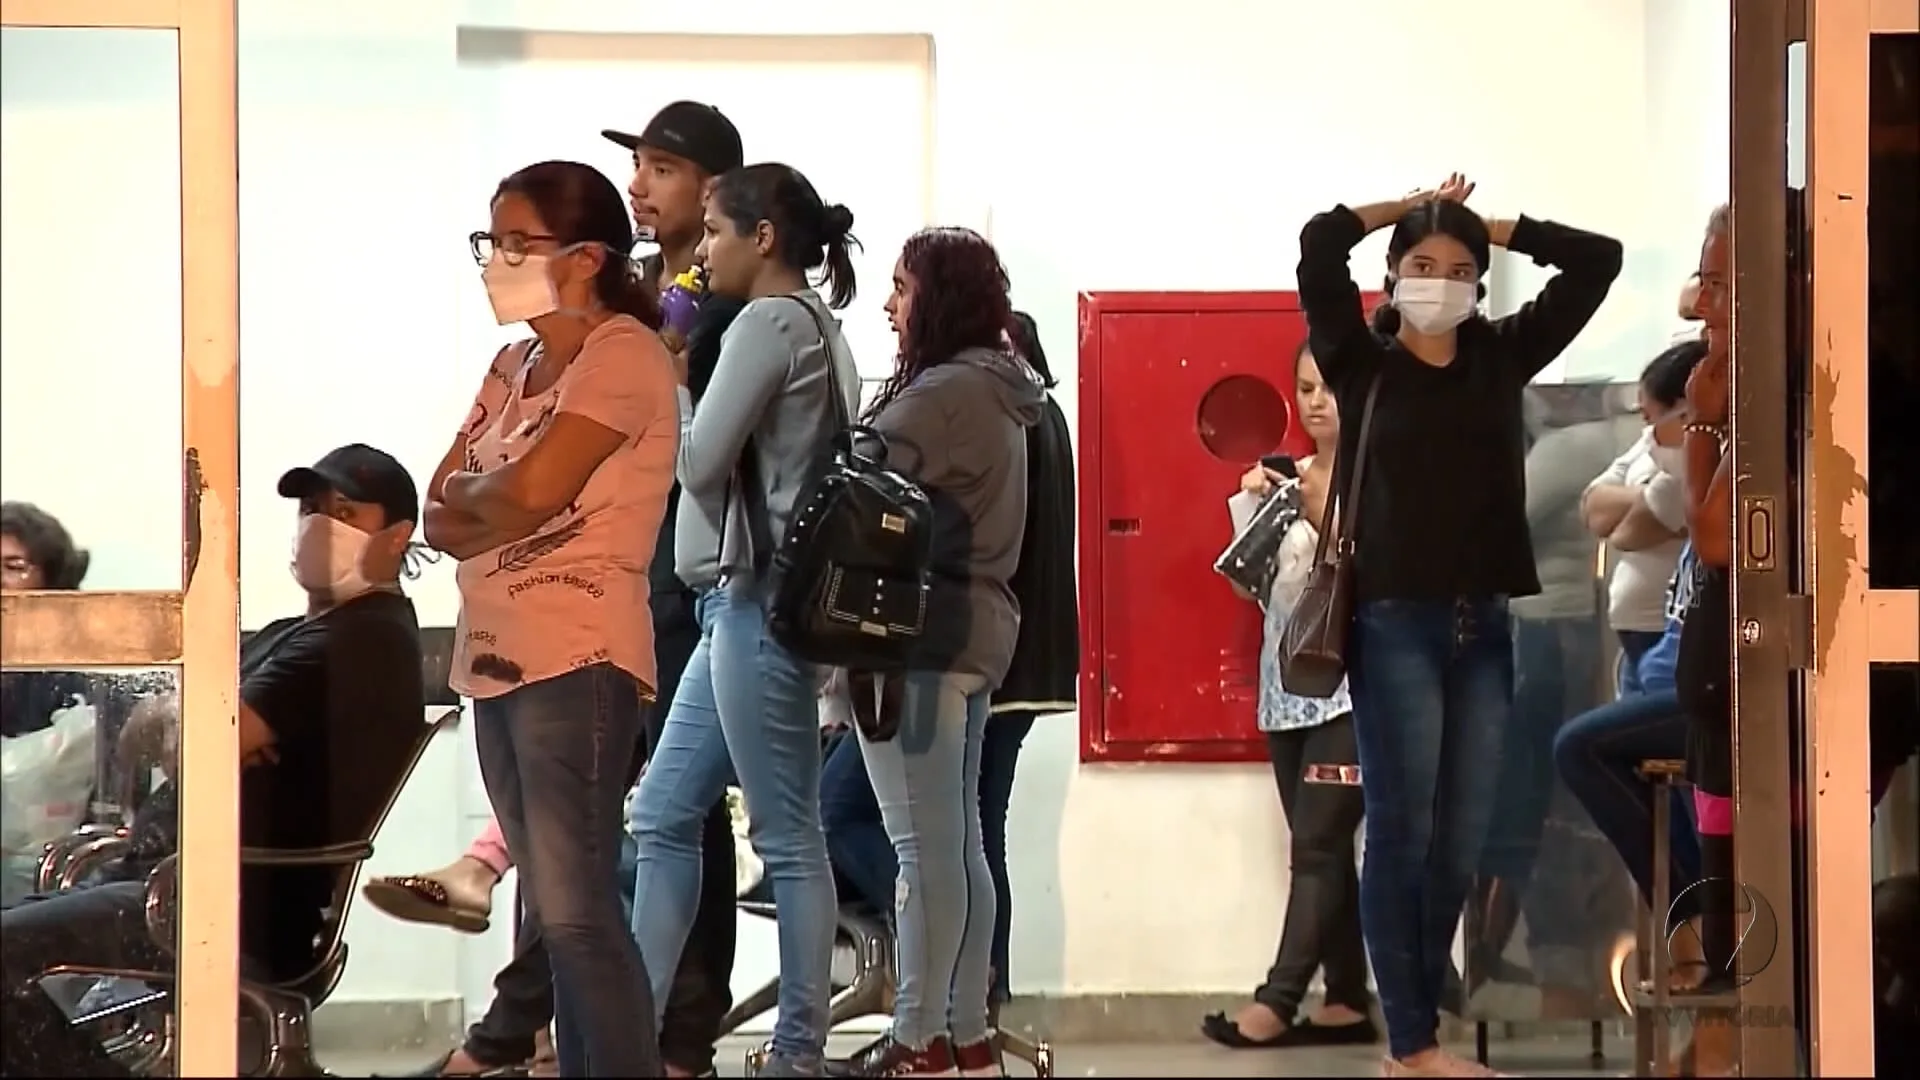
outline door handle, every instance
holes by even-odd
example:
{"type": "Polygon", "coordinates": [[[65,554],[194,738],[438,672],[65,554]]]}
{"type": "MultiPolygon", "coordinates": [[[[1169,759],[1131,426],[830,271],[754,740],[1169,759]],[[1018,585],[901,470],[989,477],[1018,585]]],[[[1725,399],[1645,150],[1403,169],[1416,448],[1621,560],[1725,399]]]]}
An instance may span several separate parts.
{"type": "Polygon", "coordinates": [[[1134,517],[1129,518],[1109,518],[1107,524],[1107,532],[1111,535],[1138,535],[1141,531],[1141,519],[1134,517]]]}

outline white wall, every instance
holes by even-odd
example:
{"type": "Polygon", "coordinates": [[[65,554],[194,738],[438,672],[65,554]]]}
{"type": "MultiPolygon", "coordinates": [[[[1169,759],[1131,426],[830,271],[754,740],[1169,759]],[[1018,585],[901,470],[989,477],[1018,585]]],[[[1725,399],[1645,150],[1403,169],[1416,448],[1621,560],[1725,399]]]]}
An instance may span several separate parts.
{"type": "MultiPolygon", "coordinates": [[[[1300,223],[1326,205],[1392,197],[1461,168],[1481,183],[1474,204],[1487,213],[1526,211],[1616,233],[1630,251],[1626,279],[1562,368],[1567,376],[1634,373],[1671,334],[1674,290],[1692,264],[1706,210],[1725,196],[1725,1],[1489,0],[1442,6],[1398,0],[1303,6],[1232,0],[1088,8],[1044,0],[938,4],[925,0],[738,0],[725,6],[637,5],[606,0],[241,0],[244,622],[254,626],[297,601],[285,572],[288,512],[270,492],[277,471],[354,438],[388,447],[425,476],[464,412],[485,351],[461,344],[490,334],[464,247],[494,175],[471,176],[456,27],[633,33],[931,33],[938,63],[930,165],[933,220],[992,225],[1022,304],[1039,319],[1072,416],[1077,292],[1110,289],[1290,289],[1300,223]]],[[[1246,988],[1261,975],[1274,944],[1284,892],[1284,836],[1271,779],[1264,767],[1080,767],[1071,716],[1043,723],[1028,744],[1014,806],[1015,973],[1022,992],[1174,992],[1246,988]]],[[[399,926],[362,909],[350,930],[355,959],[340,994],[360,998],[441,998],[483,983],[505,946],[399,926]]],[[[485,812],[468,746],[449,743],[428,760],[380,847],[379,868],[412,871],[446,862],[485,812]]],[[[776,143],[801,169],[826,171],[888,150],[893,133],[848,123],[805,84],[782,100],[790,128],[715,88],[710,97],[756,123],[743,131],[750,159],[776,143]]],[[[620,154],[591,133],[641,121],[660,103],[658,83],[636,67],[633,100],[517,100],[502,122],[542,126],[622,182],[620,154]]],[[[67,287],[101,252],[61,247],[66,210],[16,234],[9,172],[7,319],[67,287]],[[16,245],[46,253],[64,272],[15,278],[16,245]]],[[[101,469],[80,474],[50,453],[16,461],[9,441],[5,493],[65,508],[100,496],[101,469]]],[[[5,423],[59,438],[59,412],[14,394],[14,365],[45,362],[9,330],[5,423]]],[[[118,560],[172,541],[136,522],[92,518],[81,541],[118,560]]],[[[126,201],[130,170],[67,178],[72,197],[112,208],[126,201]]],[[[452,620],[451,576],[441,566],[414,590],[428,622],[452,620]]],[[[848,321],[877,326],[883,285],[871,279],[848,321]]],[[[1383,264],[1379,240],[1356,255],[1357,273],[1370,285],[1383,264]]],[[[67,439],[78,459],[102,461],[105,441],[67,439]]],[[[135,394],[130,380],[92,384],[96,395],[135,394]]],[[[44,323],[42,342],[55,343],[68,326],[44,323]]],[[[9,70],[7,125],[17,112],[9,70]]],[[[90,136],[47,129],[49,141],[90,136]]]]}

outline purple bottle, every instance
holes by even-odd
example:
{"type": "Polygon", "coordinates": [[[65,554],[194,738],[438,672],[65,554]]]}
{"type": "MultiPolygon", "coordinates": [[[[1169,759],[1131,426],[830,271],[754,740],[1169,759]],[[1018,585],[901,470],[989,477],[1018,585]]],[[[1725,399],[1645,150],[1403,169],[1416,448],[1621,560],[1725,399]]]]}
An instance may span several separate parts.
{"type": "Polygon", "coordinates": [[[661,334],[670,351],[678,352],[682,349],[692,328],[701,302],[705,294],[704,273],[697,265],[678,275],[662,294],[661,301],[663,320],[661,334]]]}

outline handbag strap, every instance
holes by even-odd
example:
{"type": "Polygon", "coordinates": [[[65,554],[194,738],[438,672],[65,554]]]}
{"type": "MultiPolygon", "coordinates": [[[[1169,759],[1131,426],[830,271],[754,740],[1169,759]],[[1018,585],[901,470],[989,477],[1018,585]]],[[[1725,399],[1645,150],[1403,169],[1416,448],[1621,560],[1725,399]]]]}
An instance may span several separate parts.
{"type": "Polygon", "coordinates": [[[1326,511],[1315,554],[1315,563],[1325,562],[1330,544],[1335,545],[1341,554],[1350,554],[1354,548],[1352,523],[1342,513],[1346,508],[1357,506],[1371,442],[1371,429],[1383,374],[1377,374],[1367,393],[1361,416],[1354,455],[1344,493],[1336,484],[1326,511]]]}

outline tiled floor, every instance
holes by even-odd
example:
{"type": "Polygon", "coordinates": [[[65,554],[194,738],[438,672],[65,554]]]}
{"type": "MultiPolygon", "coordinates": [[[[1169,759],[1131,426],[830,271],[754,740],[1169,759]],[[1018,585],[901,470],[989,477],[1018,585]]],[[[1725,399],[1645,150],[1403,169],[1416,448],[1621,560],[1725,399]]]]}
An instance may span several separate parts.
{"type": "MultiPolygon", "coordinates": [[[[1232,1052],[1201,1042],[1177,1044],[1122,1044],[1055,1046],[1057,1077],[1282,1077],[1291,1076],[1354,1077],[1379,1076],[1379,1052],[1368,1048],[1250,1052],[1232,1052]]],[[[1590,1068],[1586,1039],[1497,1042],[1492,1047],[1492,1065],[1509,1074],[1527,1077],[1625,1075],[1630,1071],[1627,1044],[1610,1043],[1608,1067],[1597,1072],[1590,1068]]],[[[340,1054],[322,1059],[329,1070],[340,1076],[394,1075],[425,1065],[432,1053],[340,1054]]],[[[722,1076],[744,1077],[744,1057],[753,1040],[729,1039],[723,1045],[718,1067],[722,1076]]],[[[1013,1076],[1031,1075],[1017,1063],[1009,1063],[1013,1076]]],[[[855,1048],[855,1041],[831,1048],[838,1054],[855,1048]]],[[[1471,1046],[1458,1049],[1471,1055],[1471,1046]]]]}

